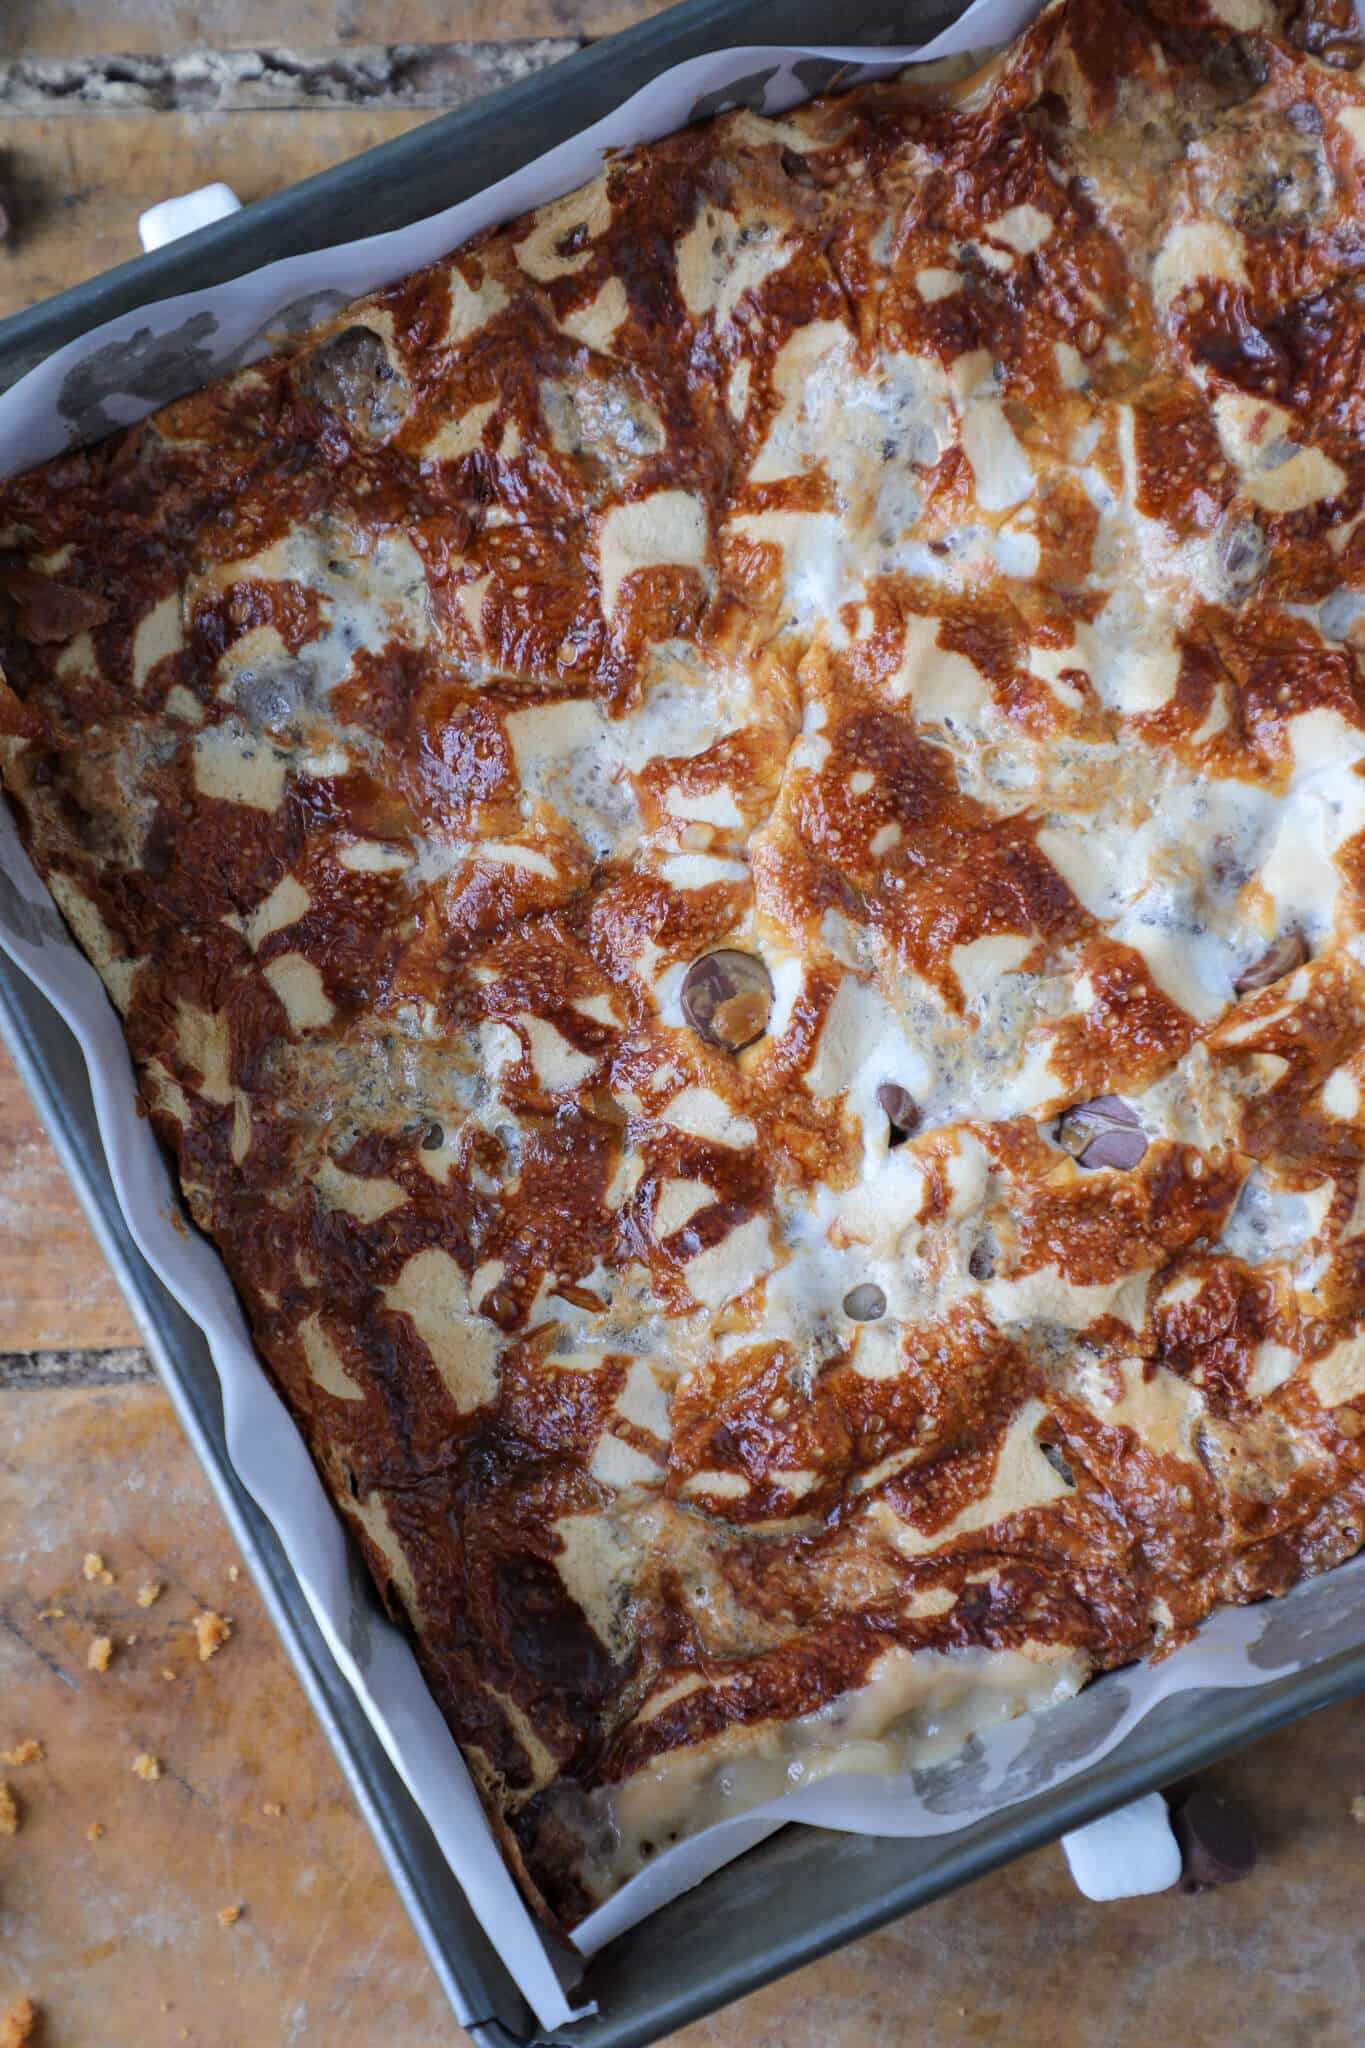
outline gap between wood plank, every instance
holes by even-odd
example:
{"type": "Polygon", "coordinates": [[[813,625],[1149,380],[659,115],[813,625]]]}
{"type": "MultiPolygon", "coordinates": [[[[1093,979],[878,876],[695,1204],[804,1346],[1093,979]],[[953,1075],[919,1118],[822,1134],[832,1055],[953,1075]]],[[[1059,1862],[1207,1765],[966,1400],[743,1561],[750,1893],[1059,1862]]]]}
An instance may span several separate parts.
{"type": "Polygon", "coordinates": [[[122,1347],[99,1350],[44,1350],[29,1352],[0,1352],[0,1391],[112,1386],[155,1381],[156,1375],[146,1352],[138,1347],[122,1347]]]}
{"type": "Polygon", "coordinates": [[[354,107],[453,109],[547,67],[583,47],[583,39],[567,37],[509,41],[356,45],[316,49],[280,47],[225,50],[194,48],[165,56],[110,55],[75,58],[22,58],[0,63],[0,113],[41,116],[336,109],[354,107]]]}

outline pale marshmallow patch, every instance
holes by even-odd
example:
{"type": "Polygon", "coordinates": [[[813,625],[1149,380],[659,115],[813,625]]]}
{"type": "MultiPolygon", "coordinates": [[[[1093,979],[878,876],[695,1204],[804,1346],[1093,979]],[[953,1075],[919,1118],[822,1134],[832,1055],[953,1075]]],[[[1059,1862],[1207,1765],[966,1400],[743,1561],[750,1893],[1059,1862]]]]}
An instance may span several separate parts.
{"type": "Polygon", "coordinates": [[[179,651],[184,646],[184,639],[180,591],[176,590],[164,598],[140,619],[134,635],[132,655],[134,688],[139,691],[143,689],[150,671],[159,661],[179,651]]]}
{"type": "Polygon", "coordinates": [[[609,227],[613,211],[604,174],[584,187],[536,210],[530,232],[513,249],[520,268],[539,283],[547,283],[558,277],[576,274],[593,261],[594,252],[590,244],[609,227]],[[561,247],[577,228],[584,231],[584,246],[567,252],[561,247]]]}
{"type": "Polygon", "coordinates": [[[1030,255],[1045,245],[1054,231],[1054,221],[1050,215],[1028,202],[1010,207],[987,226],[985,232],[993,241],[1002,243],[1020,255],[1030,255]]]}
{"type": "Polygon", "coordinates": [[[602,610],[609,620],[617,610],[621,583],[631,574],[654,567],[678,567],[706,572],[709,534],[705,505],[694,493],[671,489],[610,509],[601,522],[598,540],[602,610]]]}
{"type": "Polygon", "coordinates": [[[597,1067],[596,1056],[581,1052],[549,1022],[529,1012],[520,1012],[514,1019],[528,1041],[530,1062],[538,1084],[550,1093],[566,1093],[582,1087],[597,1067]]]}
{"type": "Polygon", "coordinates": [[[661,1241],[682,1228],[696,1215],[713,1204],[717,1198],[715,1191],[706,1183],[695,1178],[671,1177],[663,1182],[656,1200],[652,1221],[655,1237],[661,1241]]]}
{"type": "Polygon", "coordinates": [[[302,1032],[324,1027],[333,1019],[334,1007],[326,992],[321,973],[315,964],[299,952],[278,954],[261,971],[284,1007],[292,1030],[302,1032]]]}
{"type": "Polygon", "coordinates": [[[659,1121],[688,1135],[733,1149],[744,1149],[756,1143],[758,1129],[749,1118],[734,1111],[715,1091],[700,1085],[690,1085],[675,1095],[659,1113],[659,1121]]]}
{"type": "Polygon", "coordinates": [[[408,1317],[430,1353],[461,1414],[471,1412],[496,1395],[500,1332],[490,1323],[471,1312],[470,1294],[462,1269],[448,1253],[432,1247],[413,1256],[404,1265],[396,1283],[383,1291],[387,1307],[408,1317]]]}
{"type": "Polygon", "coordinates": [[[559,317],[558,325],[575,340],[597,351],[605,351],[630,310],[623,280],[613,275],[602,286],[594,298],[583,307],[559,317]]]}
{"type": "Polygon", "coordinates": [[[257,951],[266,938],[298,921],[311,907],[311,898],[307,889],[292,875],[286,875],[252,911],[243,922],[243,932],[252,950],[257,951]]]}
{"type": "Polygon", "coordinates": [[[693,224],[675,245],[675,262],[679,291],[687,312],[696,322],[710,317],[719,331],[730,323],[742,299],[790,261],[794,247],[770,229],[740,240],[744,224],[736,216],[703,199],[693,224]]]}

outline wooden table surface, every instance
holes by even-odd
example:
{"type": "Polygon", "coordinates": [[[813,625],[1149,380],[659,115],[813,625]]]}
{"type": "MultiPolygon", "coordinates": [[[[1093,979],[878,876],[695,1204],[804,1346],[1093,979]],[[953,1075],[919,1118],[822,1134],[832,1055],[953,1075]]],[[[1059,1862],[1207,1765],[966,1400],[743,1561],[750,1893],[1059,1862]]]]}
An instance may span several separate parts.
{"type": "MultiPolygon", "coordinates": [[[[433,2048],[460,2039],[353,1806],[138,1344],[138,1336],[8,1062],[0,1062],[0,1754],[41,1744],[41,1758],[0,1764],[18,1822],[0,1791],[0,2044],[9,2010],[32,1998],[42,2048],[294,2048],[433,2048]],[[193,1619],[209,1611],[231,1618],[231,1637],[207,1662],[199,1658],[193,1619]],[[109,1640],[108,1669],[91,1669],[90,1646],[109,1640]],[[156,1760],[156,1779],[135,1775],[137,1756],[156,1760]]],[[[1210,1775],[1252,1807],[1264,1846],[1259,1870],[1239,1888],[1096,1907],[1077,1897],[1057,1849],[1045,1850],[678,2035],[674,2048],[1007,2044],[1012,2048],[1359,2047],[1365,1835],[1350,1809],[1365,1787],[1361,1712],[1345,1705],[1281,1733],[1210,1775]]],[[[154,200],[222,176],[250,201],[652,11],[632,0],[218,0],[0,0],[0,178],[14,227],[0,250],[0,316],[136,253],[135,216],[154,200]]]]}

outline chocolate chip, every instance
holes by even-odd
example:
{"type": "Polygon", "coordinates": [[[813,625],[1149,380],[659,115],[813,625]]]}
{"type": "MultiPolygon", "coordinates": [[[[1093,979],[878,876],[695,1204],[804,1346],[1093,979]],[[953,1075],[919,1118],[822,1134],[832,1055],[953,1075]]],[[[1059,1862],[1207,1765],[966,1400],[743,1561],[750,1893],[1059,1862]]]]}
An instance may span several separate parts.
{"type": "Polygon", "coordinates": [[[994,1277],[996,1266],[995,1251],[990,1241],[984,1238],[975,1244],[969,1258],[968,1267],[970,1276],[979,1283],[987,1281],[994,1277]]]}
{"type": "Polygon", "coordinates": [[[1172,1827],[1181,1849],[1184,1867],[1177,1886],[1184,1893],[1196,1893],[1212,1887],[1240,1881],[1250,1873],[1257,1861],[1257,1846],[1247,1813],[1241,1807],[1197,1786],[1172,1813],[1172,1827]]]}
{"type": "Polygon", "coordinates": [[[1261,958],[1234,980],[1234,992],[1241,995],[1269,986],[1304,963],[1308,957],[1308,949],[1302,934],[1292,930],[1279,937],[1261,958]]]}
{"type": "Polygon", "coordinates": [[[1067,1486],[1074,1488],[1077,1484],[1074,1472],[1059,1446],[1050,1442],[1041,1442],[1039,1446],[1041,1454],[1067,1486]]]}
{"type": "Polygon", "coordinates": [[[887,1304],[884,1292],[876,1283],[866,1282],[852,1288],[843,1299],[843,1310],[851,1320],[865,1322],[880,1319],[885,1313],[887,1304]]]}
{"type": "Polygon", "coordinates": [[[1269,544],[1257,523],[1251,518],[1230,513],[1222,521],[1217,533],[1215,552],[1222,593],[1230,604],[1239,605],[1245,602],[1262,578],[1270,558],[1269,544]]]}
{"type": "Polygon", "coordinates": [[[437,1122],[432,1122],[426,1129],[421,1139],[421,1149],[432,1151],[440,1149],[444,1143],[444,1134],[443,1127],[437,1122]]]}
{"type": "Polygon", "coordinates": [[[1124,1129],[1111,1129],[1099,1132],[1078,1156],[1078,1164],[1087,1169],[1109,1168],[1126,1171],[1138,1166],[1147,1148],[1147,1140],[1143,1132],[1124,1129]]]}
{"type": "Polygon", "coordinates": [[[383,438],[399,424],[407,404],[407,385],[390,360],[383,337],[372,329],[357,323],[326,339],[303,360],[298,377],[305,392],[317,402],[342,417],[350,428],[370,437],[383,438]]]}
{"type": "Polygon", "coordinates": [[[773,998],[772,982],[763,963],[751,954],[724,947],[701,957],[690,966],[681,991],[681,1006],[686,1019],[707,1043],[736,1053],[758,1040],[767,1029],[773,998]]]}
{"type": "Polygon", "coordinates": [[[1104,1095],[1089,1100],[1067,1111],[1058,1124],[1056,1135],[1059,1143],[1084,1167],[1091,1169],[1106,1167],[1128,1170],[1137,1165],[1147,1149],[1147,1140],[1135,1111],[1120,1096],[1104,1095]]]}
{"type": "Polygon", "coordinates": [[[904,1087],[894,1082],[884,1082],[877,1090],[877,1102],[887,1117],[891,1130],[889,1143],[893,1147],[904,1142],[921,1125],[921,1113],[914,1099],[904,1087]]]}

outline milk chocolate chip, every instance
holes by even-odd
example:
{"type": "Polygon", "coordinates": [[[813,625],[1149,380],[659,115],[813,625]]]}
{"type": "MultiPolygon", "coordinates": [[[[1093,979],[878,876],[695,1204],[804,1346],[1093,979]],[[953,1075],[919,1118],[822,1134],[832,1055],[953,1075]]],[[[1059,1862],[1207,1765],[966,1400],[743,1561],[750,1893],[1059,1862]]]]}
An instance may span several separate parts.
{"type": "Polygon", "coordinates": [[[688,1022],[706,1042],[736,1053],[759,1039],[767,1029],[773,998],[772,985],[764,964],[753,955],[725,947],[701,957],[690,966],[681,990],[681,1007],[688,1022]]]}
{"type": "Polygon", "coordinates": [[[1209,1791],[1196,1786],[1172,1812],[1172,1827],[1181,1849],[1184,1867],[1177,1886],[1182,1892],[1196,1893],[1212,1887],[1239,1881],[1248,1875],[1257,1861],[1257,1846],[1248,1816],[1240,1806],[1221,1799],[1209,1791]]]}
{"type": "Polygon", "coordinates": [[[1308,957],[1307,945],[1301,933],[1291,930],[1278,938],[1261,958],[1237,977],[1234,983],[1235,993],[1242,995],[1269,986],[1304,963],[1308,957]]]}
{"type": "Polygon", "coordinates": [[[1057,1130],[1058,1142],[1086,1169],[1106,1167],[1129,1171],[1140,1162],[1147,1148],[1147,1140],[1136,1114],[1126,1102],[1114,1095],[1104,1095],[1075,1106],[1062,1117],[1057,1130]]]}
{"type": "Polygon", "coordinates": [[[920,1125],[921,1113],[914,1099],[904,1087],[897,1083],[888,1081],[880,1085],[877,1092],[878,1104],[887,1117],[890,1127],[889,1143],[893,1147],[904,1142],[920,1125]]]}

